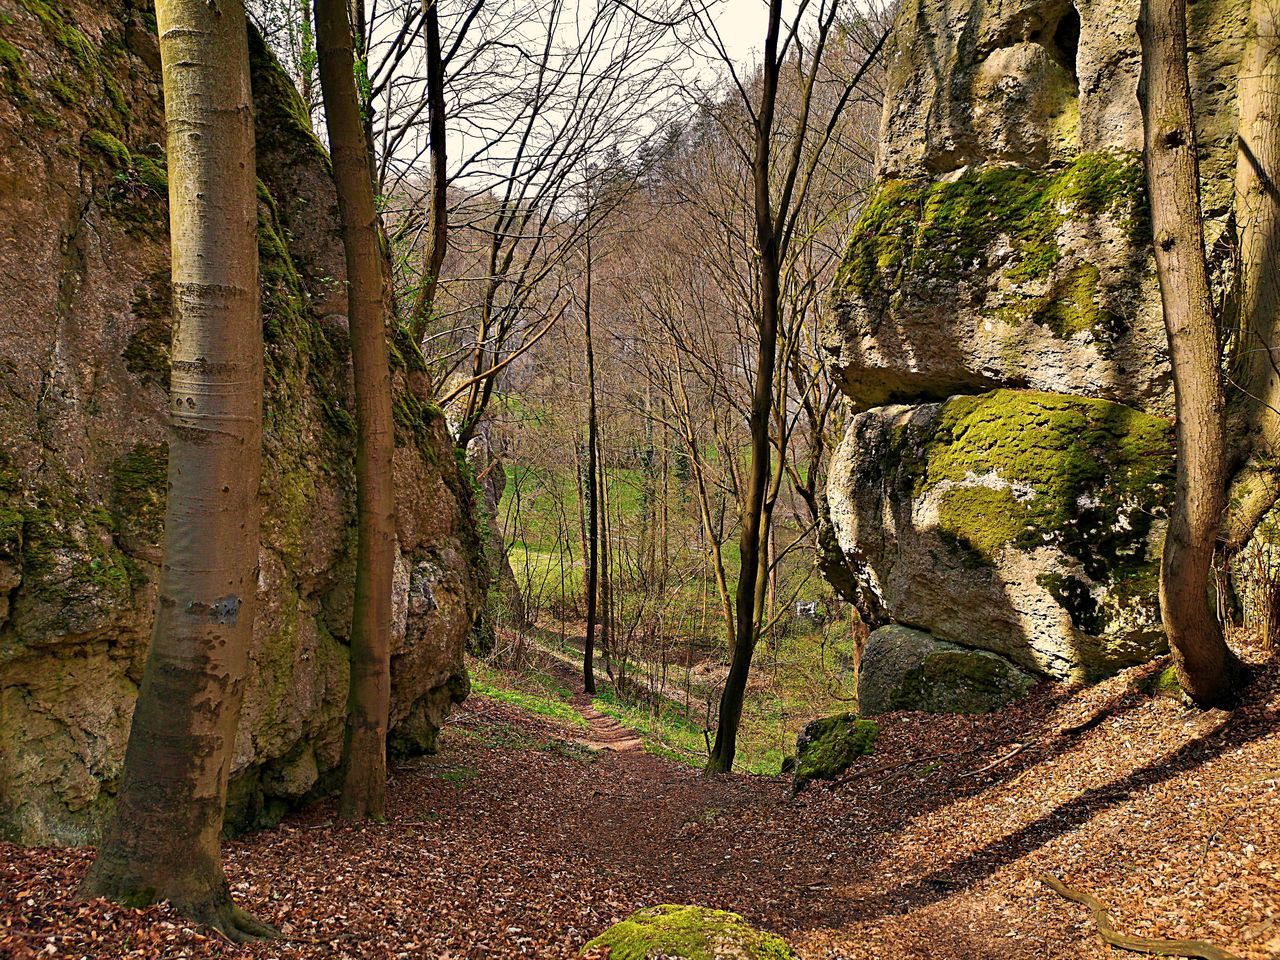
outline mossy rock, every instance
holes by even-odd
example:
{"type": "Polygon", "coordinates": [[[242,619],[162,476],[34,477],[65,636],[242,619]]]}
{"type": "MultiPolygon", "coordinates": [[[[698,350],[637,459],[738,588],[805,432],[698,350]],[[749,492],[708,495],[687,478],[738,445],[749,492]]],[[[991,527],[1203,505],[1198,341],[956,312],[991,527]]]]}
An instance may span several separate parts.
{"type": "Polygon", "coordinates": [[[641,910],[610,928],[587,944],[583,956],[602,957],[607,955],[610,960],[795,960],[796,955],[782,938],[752,927],[739,914],[692,905],[662,905],[641,910]]]}
{"type": "Polygon", "coordinates": [[[855,713],[845,713],[812,721],[803,730],[797,741],[797,751],[793,772],[793,789],[799,792],[809,781],[817,779],[831,780],[847,769],[857,759],[872,752],[879,729],[874,721],[862,719],[855,713]]]}
{"type": "Polygon", "coordinates": [[[940,640],[924,632],[899,625],[889,625],[873,631],[864,648],[859,673],[858,691],[860,708],[864,713],[876,714],[894,710],[907,710],[934,713],[984,713],[1006,706],[1027,692],[1035,679],[1004,658],[987,651],[967,648],[940,640]]]}
{"type": "Polygon", "coordinates": [[[1143,679],[1138,686],[1142,692],[1156,699],[1166,699],[1181,700],[1183,693],[1180,679],[1175,666],[1170,666],[1153,673],[1143,679]]]}
{"type": "MultiPolygon", "coordinates": [[[[870,302],[886,306],[905,289],[921,296],[932,292],[953,295],[955,283],[997,265],[1005,279],[1016,288],[1038,281],[1049,281],[1068,254],[1057,234],[1069,220],[1108,217],[1124,222],[1136,247],[1145,237],[1147,201],[1140,161],[1136,154],[1117,152],[1085,153],[1059,172],[998,165],[977,167],[950,181],[890,180],[880,184],[858,221],[835,282],[836,303],[870,302]],[[1002,238],[1013,247],[1012,256],[996,252],[1002,238]]],[[[1002,309],[1016,309],[1065,339],[1107,318],[1101,295],[1111,292],[1100,289],[1098,267],[1082,262],[1065,271],[1042,295],[1020,294],[1002,309]]]]}
{"type": "Polygon", "coordinates": [[[1174,486],[1173,428],[1168,421],[1116,403],[1072,395],[1005,389],[913,407],[881,407],[856,416],[833,460],[827,492],[836,544],[882,610],[870,610],[873,621],[911,624],[941,640],[997,653],[1027,671],[1066,680],[1092,681],[1166,652],[1158,605],[1158,570],[1166,517],[1174,486]]]}

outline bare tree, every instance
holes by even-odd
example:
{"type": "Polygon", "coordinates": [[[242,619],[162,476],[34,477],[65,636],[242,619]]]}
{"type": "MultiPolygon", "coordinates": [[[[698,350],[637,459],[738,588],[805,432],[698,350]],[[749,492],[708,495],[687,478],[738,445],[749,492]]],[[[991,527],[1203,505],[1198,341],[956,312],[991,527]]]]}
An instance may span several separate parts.
{"type": "MultiPolygon", "coordinates": [[[[735,640],[729,675],[721,695],[716,740],[706,766],[707,773],[731,771],[746,686],[759,629],[773,510],[782,477],[773,474],[770,419],[774,411],[779,329],[781,325],[783,266],[798,226],[797,215],[843,111],[888,34],[883,33],[858,70],[848,78],[830,110],[825,124],[812,113],[818,81],[825,64],[823,57],[838,21],[839,0],[825,0],[815,12],[813,27],[805,38],[807,4],[802,6],[784,29],[781,0],[770,0],[757,97],[751,96],[726,57],[753,131],[751,167],[755,229],[757,297],[755,374],[749,413],[750,463],[741,505],[740,550],[741,561],[735,600],[735,640]],[[780,73],[790,61],[800,76],[799,101],[787,147],[775,175],[774,150],[780,73]]],[[[706,32],[718,50],[725,49],[713,24],[705,21],[706,32]]]]}
{"type": "Polygon", "coordinates": [[[391,377],[385,328],[383,262],[372,183],[372,167],[355,80],[355,45],[345,0],[316,0],[319,69],[346,255],[348,311],[357,410],[357,552],[351,638],[351,669],[340,814],[345,819],[383,818],[390,697],[390,642],[395,542],[395,498],[392,473],[394,443],[391,377]]]}

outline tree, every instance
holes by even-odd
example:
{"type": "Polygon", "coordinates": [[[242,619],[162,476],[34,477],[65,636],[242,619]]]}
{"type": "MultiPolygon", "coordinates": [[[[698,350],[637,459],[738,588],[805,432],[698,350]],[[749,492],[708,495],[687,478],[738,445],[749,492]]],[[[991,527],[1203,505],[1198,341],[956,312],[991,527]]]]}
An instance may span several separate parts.
{"type": "Polygon", "coordinates": [[[1221,705],[1230,700],[1240,668],[1226,644],[1211,596],[1214,554],[1226,504],[1227,460],[1221,356],[1205,253],[1195,129],[1188,75],[1185,0],[1143,0],[1139,19],[1143,72],[1140,95],[1144,121],[1144,156],[1151,203],[1155,256],[1171,359],[1177,419],[1176,438],[1178,453],[1175,492],[1161,564],[1160,595],[1162,617],[1179,677],[1185,691],[1201,706],[1221,705]]]}
{"type": "Polygon", "coordinates": [[[212,5],[198,0],[157,0],[167,131],[174,318],[165,542],[153,636],[132,721],[116,807],[83,888],[85,893],[137,905],[167,898],[182,913],[240,941],[271,936],[275,932],[233,904],[222,867],[220,845],[227,786],[254,621],[258,558],[258,492],[261,462],[263,346],[258,297],[254,131],[245,14],[239,0],[212,5]]]}
{"type": "MultiPolygon", "coordinates": [[[[785,422],[786,410],[775,410],[775,372],[778,368],[779,331],[783,321],[783,268],[800,222],[798,215],[848,101],[878,54],[888,34],[886,29],[852,76],[837,82],[840,90],[828,112],[826,125],[811,130],[815,96],[827,48],[837,22],[840,0],[826,0],[818,9],[811,37],[802,38],[808,4],[803,4],[783,35],[781,0],[770,1],[759,82],[760,92],[755,103],[743,83],[734,77],[752,127],[751,168],[755,249],[756,345],[755,374],[749,411],[750,459],[741,505],[740,568],[735,594],[735,637],[729,674],[721,696],[716,738],[706,766],[707,773],[730,772],[736,752],[736,742],[751,661],[759,634],[768,571],[773,509],[779,494],[783,465],[774,466],[770,419],[776,412],[785,422]],[[775,172],[773,152],[780,75],[794,43],[796,50],[792,67],[799,76],[799,96],[787,150],[775,172]]],[[[707,32],[726,63],[730,62],[713,24],[706,23],[707,32]]]]}
{"type": "Polygon", "coordinates": [[[1229,548],[1242,547],[1280,496],[1280,274],[1275,267],[1280,261],[1280,36],[1277,31],[1277,0],[1251,0],[1251,27],[1247,33],[1238,80],[1239,130],[1234,212],[1238,235],[1238,267],[1235,297],[1238,316],[1234,382],[1239,391],[1234,404],[1241,436],[1233,438],[1233,448],[1251,458],[1238,473],[1230,499],[1226,538],[1229,548]]]}
{"type": "MultiPolygon", "coordinates": [[[[448,236],[448,190],[445,79],[445,62],[442,50],[439,10],[440,0],[423,0],[425,62],[426,66],[426,92],[428,107],[428,148],[431,162],[429,212],[429,229],[425,247],[424,264],[411,314],[411,334],[415,345],[421,344],[433,306],[439,276],[447,254],[448,236]]],[[[472,9],[478,13],[478,2],[472,9]]]]}
{"type": "Polygon", "coordinates": [[[358,541],[351,637],[351,673],[340,816],[383,818],[390,695],[390,633],[395,540],[395,502],[392,473],[394,442],[390,369],[384,322],[383,262],[373,190],[371,154],[367,145],[356,86],[353,33],[345,0],[316,0],[319,69],[346,255],[348,308],[357,409],[357,517],[358,541]]]}
{"type": "Polygon", "coordinates": [[[589,227],[586,238],[586,262],[583,310],[585,353],[588,387],[588,427],[587,476],[584,481],[586,494],[587,530],[588,535],[585,582],[587,618],[583,660],[584,689],[589,695],[596,692],[593,661],[597,614],[600,528],[599,459],[595,360],[593,347],[591,297],[592,260],[589,227]]]}

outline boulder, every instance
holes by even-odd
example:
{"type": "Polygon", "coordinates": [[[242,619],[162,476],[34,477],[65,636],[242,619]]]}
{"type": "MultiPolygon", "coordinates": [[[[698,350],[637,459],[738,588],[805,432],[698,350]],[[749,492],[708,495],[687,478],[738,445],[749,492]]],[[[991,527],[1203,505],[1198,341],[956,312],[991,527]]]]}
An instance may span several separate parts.
{"type": "Polygon", "coordinates": [[[895,710],[908,710],[935,713],[983,713],[1008,705],[1030,689],[1035,679],[1004,658],[988,651],[976,650],[939,640],[927,633],[898,625],[888,625],[872,632],[862,652],[858,677],[858,704],[864,714],[877,714],[895,710]]]}
{"type": "Polygon", "coordinates": [[[830,465],[827,495],[830,517],[842,562],[854,570],[891,622],[910,624],[942,640],[999,654],[1026,671],[1059,679],[1095,679],[1165,651],[1157,601],[1158,561],[1173,480],[1172,431],[1169,422],[1108,401],[1027,391],[1000,390],[937,404],[875,408],[854,418],[830,465]]]}
{"type": "MultiPolygon", "coordinates": [[[[165,135],[155,20],[149,2],[51,0],[37,4],[8,4],[0,24],[9,83],[0,85],[0,464],[0,822],[0,835],[28,843],[92,843],[112,803],[152,624],[165,503],[167,399],[171,326],[165,135]]],[[[257,616],[234,756],[228,822],[232,829],[269,821],[331,782],[343,748],[354,559],[354,421],[339,223],[329,162],[291,81],[255,34],[251,48],[258,140],[260,281],[265,354],[264,451],[257,616]]],[[[429,748],[447,709],[467,688],[462,646],[479,621],[486,583],[472,512],[472,490],[460,475],[443,415],[407,387],[422,359],[410,345],[395,343],[398,600],[393,635],[391,724],[412,729],[397,742],[429,748]]]]}
{"type": "Polygon", "coordinates": [[[610,960],[794,960],[796,955],[781,937],[753,928],[739,914],[697,906],[679,905],[664,905],[643,909],[613,926],[587,944],[582,953],[583,958],[606,957],[610,960]]]}
{"type": "MultiPolygon", "coordinates": [[[[1140,160],[1143,126],[1137,92],[1141,62],[1136,31],[1139,0],[989,4],[963,0],[923,0],[901,7],[885,51],[887,70],[877,185],[852,232],[822,339],[838,382],[858,407],[932,400],[1006,385],[1105,398],[1154,413],[1170,413],[1172,398],[1158,288],[1151,253],[1148,206],[1140,160]]],[[[1206,0],[1189,13],[1193,46],[1190,63],[1209,245],[1215,244],[1229,223],[1237,134],[1235,78],[1244,39],[1245,0],[1206,0]]]]}
{"type": "Polygon", "coordinates": [[[857,714],[846,713],[810,721],[797,739],[797,751],[792,770],[794,792],[798,792],[809,782],[816,779],[833,780],[860,757],[871,753],[878,733],[878,725],[873,721],[861,719],[857,714]]]}

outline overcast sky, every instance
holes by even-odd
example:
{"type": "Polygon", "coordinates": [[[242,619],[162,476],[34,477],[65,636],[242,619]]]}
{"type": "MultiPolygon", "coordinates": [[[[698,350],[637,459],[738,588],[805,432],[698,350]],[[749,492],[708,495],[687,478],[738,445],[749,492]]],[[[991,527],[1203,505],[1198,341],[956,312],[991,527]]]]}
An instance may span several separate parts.
{"type": "Polygon", "coordinates": [[[725,0],[716,17],[716,25],[733,59],[739,64],[747,63],[759,54],[763,41],[767,5],[761,0],[725,0]]]}

